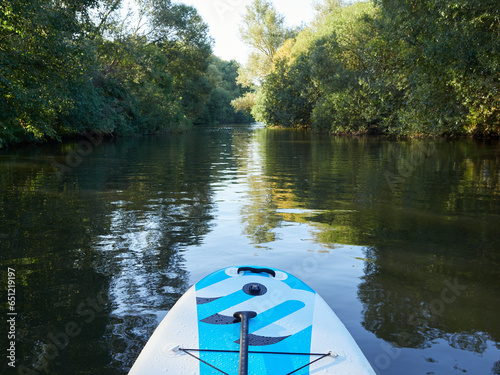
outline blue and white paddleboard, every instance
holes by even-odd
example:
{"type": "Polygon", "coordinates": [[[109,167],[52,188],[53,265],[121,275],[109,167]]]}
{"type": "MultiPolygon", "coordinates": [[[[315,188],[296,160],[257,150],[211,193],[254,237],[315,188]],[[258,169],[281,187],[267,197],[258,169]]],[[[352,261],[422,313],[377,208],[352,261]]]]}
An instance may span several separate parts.
{"type": "Polygon", "coordinates": [[[225,374],[230,375],[246,374],[250,375],[271,374],[275,375],[298,374],[375,375],[374,371],[355,341],[336,315],[317,293],[296,277],[280,270],[256,267],[230,267],[215,272],[204,278],[188,290],[178,301],[160,324],[144,348],[128,375],[184,374],[207,375],[225,374]]]}

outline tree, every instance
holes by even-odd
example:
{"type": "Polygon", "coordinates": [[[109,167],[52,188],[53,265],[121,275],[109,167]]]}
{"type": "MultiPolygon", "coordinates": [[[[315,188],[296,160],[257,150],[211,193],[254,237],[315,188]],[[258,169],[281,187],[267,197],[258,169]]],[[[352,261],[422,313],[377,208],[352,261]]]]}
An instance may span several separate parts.
{"type": "MultiPolygon", "coordinates": [[[[69,0],[64,2],[35,0],[6,0],[0,6],[0,146],[17,141],[40,140],[84,133],[90,130],[118,134],[155,132],[187,125],[198,120],[213,90],[206,73],[212,57],[211,40],[208,35],[208,27],[194,8],[181,4],[174,4],[169,0],[136,0],[137,6],[136,17],[132,17],[133,6],[123,15],[124,2],[120,0],[69,0]]],[[[219,102],[223,98],[229,106],[230,99],[218,91],[219,102]]]]}
{"type": "Polygon", "coordinates": [[[315,0],[313,3],[314,10],[316,11],[316,14],[312,24],[317,27],[324,23],[328,15],[338,7],[342,6],[343,0],[315,0]]]}
{"type": "Polygon", "coordinates": [[[500,37],[500,11],[495,0],[468,1],[438,0],[379,0],[376,4],[361,2],[341,6],[334,0],[324,0],[320,5],[316,20],[293,40],[285,43],[275,55],[273,68],[267,76],[257,97],[257,104],[254,111],[258,118],[272,125],[295,126],[298,119],[319,131],[362,133],[389,133],[399,135],[459,135],[472,134],[484,136],[500,134],[500,37]],[[312,108],[307,122],[303,109],[312,108]],[[298,107],[300,102],[309,104],[298,107]]]}
{"type": "Polygon", "coordinates": [[[244,68],[240,70],[240,74],[238,80],[241,84],[251,87],[254,81],[261,82],[269,72],[272,66],[273,57],[286,39],[292,37],[296,34],[296,30],[290,29],[285,26],[285,19],[283,15],[279,14],[269,0],[254,0],[251,5],[246,7],[246,12],[239,30],[242,41],[250,47],[252,51],[249,57],[249,61],[244,68]]]}
{"type": "Polygon", "coordinates": [[[378,40],[373,17],[376,13],[374,7],[368,3],[360,3],[347,7],[335,7],[324,21],[313,29],[306,29],[297,36],[295,43],[286,43],[279,51],[273,69],[266,79],[258,96],[254,112],[257,119],[268,124],[288,127],[309,126],[318,131],[357,132],[373,131],[380,125],[382,113],[385,109],[385,103],[389,103],[386,84],[383,80],[377,81],[374,76],[383,70],[375,64],[373,57],[381,50],[373,51],[371,46],[378,40]]]}
{"type": "Polygon", "coordinates": [[[256,103],[256,93],[254,92],[247,92],[241,96],[237,98],[236,98],[231,101],[231,104],[236,111],[244,113],[249,114],[253,111],[252,110],[256,103]]]}
{"type": "Polygon", "coordinates": [[[55,137],[59,131],[57,122],[58,114],[66,111],[74,105],[76,99],[70,88],[81,84],[88,72],[87,68],[95,57],[94,46],[87,40],[87,32],[91,26],[89,14],[90,8],[95,5],[95,0],[75,0],[62,3],[37,0],[30,1],[18,0],[3,1],[0,8],[0,144],[19,140],[27,136],[33,139],[41,139],[46,136],[55,137]]]}
{"type": "Polygon", "coordinates": [[[315,100],[311,84],[310,70],[308,62],[309,55],[303,54],[289,65],[286,59],[281,59],[277,61],[272,72],[268,75],[262,88],[257,95],[256,104],[251,112],[257,120],[272,126],[295,127],[301,127],[310,126],[310,116],[315,100]]]}
{"type": "Polygon", "coordinates": [[[251,51],[246,65],[239,68],[237,82],[244,87],[249,88],[251,91],[232,101],[233,107],[238,111],[246,113],[250,113],[256,102],[258,87],[264,82],[265,78],[272,69],[274,56],[286,40],[295,36],[298,32],[299,28],[294,29],[286,27],[284,16],[278,13],[275,8],[269,0],[254,0],[247,8],[239,31],[242,41],[250,47],[251,51]]]}
{"type": "Polygon", "coordinates": [[[402,110],[402,114],[410,121],[426,132],[461,134],[500,134],[500,97],[496,94],[500,87],[500,9],[496,0],[466,0],[462,1],[448,0],[426,0],[415,2],[403,0],[377,0],[384,14],[386,27],[393,38],[403,41],[405,45],[402,63],[408,79],[407,101],[409,110],[402,110]]]}
{"type": "Polygon", "coordinates": [[[205,105],[202,113],[197,122],[202,123],[217,124],[240,123],[248,123],[254,120],[248,113],[238,112],[231,104],[232,100],[245,94],[247,90],[237,83],[236,80],[239,64],[235,61],[225,61],[213,56],[206,74],[210,87],[210,93],[208,101],[205,105]]]}

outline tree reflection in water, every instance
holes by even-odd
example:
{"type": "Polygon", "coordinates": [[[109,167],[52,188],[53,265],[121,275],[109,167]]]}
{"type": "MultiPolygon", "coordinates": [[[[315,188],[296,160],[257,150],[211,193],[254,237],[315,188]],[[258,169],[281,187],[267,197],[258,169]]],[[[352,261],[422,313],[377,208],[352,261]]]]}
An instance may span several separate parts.
{"type": "MultiPolygon", "coordinates": [[[[324,290],[335,289],[336,296],[345,297],[335,284],[357,290],[362,309],[361,323],[365,329],[360,335],[369,358],[375,361],[380,350],[376,336],[422,366],[438,364],[445,356],[432,349],[441,344],[460,353],[498,354],[500,338],[499,310],[500,260],[497,216],[500,208],[500,152],[496,146],[469,141],[428,143],[434,140],[391,141],[384,139],[315,136],[305,132],[227,127],[205,129],[189,134],[116,140],[102,144],[59,181],[51,167],[54,158],[64,158],[77,143],[0,152],[0,230],[2,267],[16,267],[19,315],[18,365],[40,369],[49,374],[125,374],[159,321],[189,285],[190,275],[184,256],[208,250],[201,245],[221,216],[233,222],[234,234],[221,229],[217,241],[204,256],[231,263],[236,246],[240,257],[259,255],[261,261],[289,256],[293,259],[307,259],[310,250],[327,252],[329,256],[316,258],[331,263],[342,261],[335,251],[347,244],[359,250],[355,257],[363,257],[364,273],[361,279],[335,279],[336,275],[310,273],[307,282],[318,283],[324,290]],[[242,203],[236,212],[218,213],[213,194],[234,183],[243,192],[229,198],[242,203]],[[65,341],[67,324],[75,322],[82,331],[65,341]],[[299,231],[309,242],[295,243],[298,239],[279,236],[299,231]],[[389,183],[386,172],[399,177],[389,183]]],[[[495,359],[485,365],[498,375],[500,363],[495,359]]],[[[397,373],[401,368],[396,365],[387,373],[397,373]]],[[[358,311],[346,305],[344,312],[358,311]]]]}

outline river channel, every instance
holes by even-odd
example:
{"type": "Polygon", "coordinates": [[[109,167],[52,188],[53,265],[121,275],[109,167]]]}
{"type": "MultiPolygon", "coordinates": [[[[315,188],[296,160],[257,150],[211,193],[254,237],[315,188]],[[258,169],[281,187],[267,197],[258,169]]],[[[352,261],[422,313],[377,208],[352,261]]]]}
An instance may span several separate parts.
{"type": "MultiPolygon", "coordinates": [[[[256,124],[197,128],[183,134],[84,141],[17,148],[0,152],[0,277],[6,286],[10,271],[15,284],[15,303],[10,311],[8,288],[1,288],[2,320],[15,316],[15,368],[9,367],[9,359],[2,353],[1,374],[125,375],[154,329],[177,300],[194,283],[217,269],[234,265],[272,266],[294,274],[322,295],[349,330],[379,375],[473,374],[500,374],[500,143],[434,139],[397,141],[374,137],[327,137],[300,131],[268,129],[256,124]]],[[[0,348],[10,349],[7,332],[0,337],[0,348]]]]}

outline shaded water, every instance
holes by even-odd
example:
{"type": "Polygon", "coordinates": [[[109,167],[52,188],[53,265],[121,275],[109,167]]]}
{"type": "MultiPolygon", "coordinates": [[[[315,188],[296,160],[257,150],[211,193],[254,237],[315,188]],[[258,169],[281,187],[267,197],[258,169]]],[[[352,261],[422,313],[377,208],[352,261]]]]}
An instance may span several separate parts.
{"type": "MultiPolygon", "coordinates": [[[[3,355],[1,374],[126,374],[156,325],[188,287],[210,272],[229,265],[248,264],[273,266],[295,274],[321,294],[349,329],[379,374],[500,374],[500,145],[463,141],[449,142],[429,140],[397,142],[376,138],[321,137],[302,132],[263,129],[256,125],[197,129],[182,135],[120,139],[85,148],[80,143],[18,149],[0,153],[0,257],[2,282],[6,285],[8,267],[15,269],[16,295],[16,369],[9,368],[3,355]],[[66,165],[61,174],[54,171],[53,160],[66,165]]],[[[1,288],[2,314],[7,321],[7,289],[1,288]]],[[[9,343],[6,332],[0,339],[3,352],[9,343]]]]}

